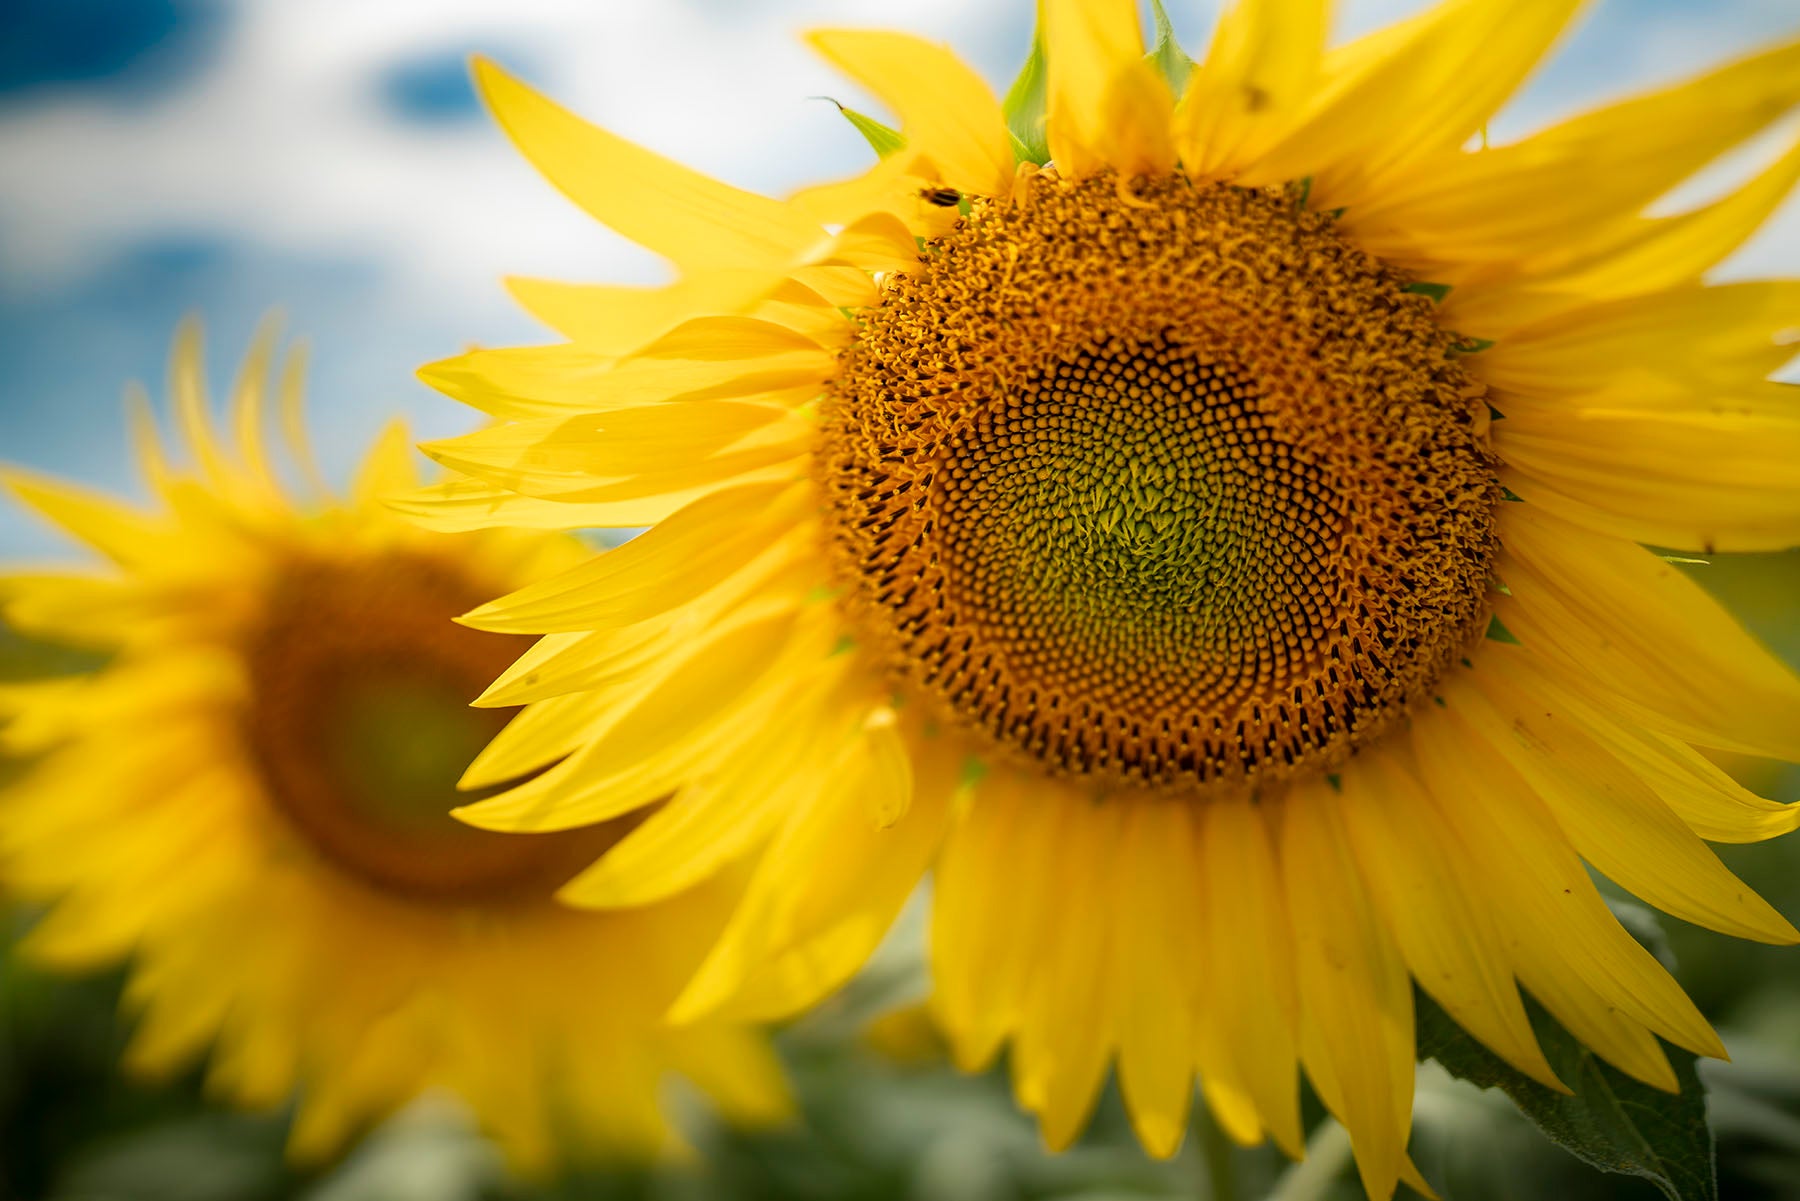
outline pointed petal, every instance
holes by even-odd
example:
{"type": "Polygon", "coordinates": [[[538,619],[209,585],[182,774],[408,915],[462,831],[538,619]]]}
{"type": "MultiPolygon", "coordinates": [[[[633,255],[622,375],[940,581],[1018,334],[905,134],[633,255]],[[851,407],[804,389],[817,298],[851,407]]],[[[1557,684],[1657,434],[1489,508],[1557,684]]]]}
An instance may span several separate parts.
{"type": "Polygon", "coordinates": [[[1719,862],[1715,854],[1641,781],[1584,732],[1567,711],[1558,706],[1541,673],[1516,648],[1498,645],[1484,649],[1479,672],[1469,673],[1480,698],[1465,696],[1461,713],[1498,749],[1544,801],[1577,853],[1614,882],[1666,913],[1720,932],[1776,944],[1800,943],[1800,932],[1719,862]]]}
{"type": "Polygon", "coordinates": [[[476,60],[476,81],[497,119],[526,157],[577,204],[608,227],[675,262],[685,272],[704,273],[718,268],[785,268],[821,237],[819,227],[785,203],[728,186],[580,120],[486,60],[476,60]]]}
{"type": "Polygon", "coordinates": [[[1789,760],[1800,759],[1800,680],[1751,637],[1728,612],[1672,564],[1629,542],[1589,532],[1526,503],[1507,506],[1499,571],[1512,593],[1496,602],[1499,617],[1528,651],[1577,691],[1597,694],[1634,720],[1671,736],[1702,745],[1789,760]]]}
{"type": "Polygon", "coordinates": [[[808,40],[829,60],[866,86],[898,115],[907,143],[905,153],[925,156],[934,165],[945,183],[958,190],[991,197],[1009,194],[1015,165],[999,103],[986,83],[949,50],[909,35],[874,31],[824,30],[811,34],[808,40]]]}

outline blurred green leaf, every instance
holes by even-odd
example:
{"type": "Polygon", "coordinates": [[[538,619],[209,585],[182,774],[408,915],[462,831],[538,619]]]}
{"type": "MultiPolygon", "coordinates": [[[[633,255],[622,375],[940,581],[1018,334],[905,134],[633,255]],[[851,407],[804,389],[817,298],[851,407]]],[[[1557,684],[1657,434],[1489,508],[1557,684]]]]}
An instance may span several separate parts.
{"type": "Polygon", "coordinates": [[[863,137],[880,158],[886,158],[906,146],[906,138],[894,129],[831,98],[826,97],[863,137]]]}
{"type": "Polygon", "coordinates": [[[1151,0],[1156,40],[1147,56],[1160,70],[1177,96],[1181,94],[1194,63],[1178,43],[1162,0],[1151,0]]]}
{"type": "Polygon", "coordinates": [[[1046,62],[1042,34],[1041,12],[1029,56],[1004,98],[1002,107],[1014,144],[1015,157],[1020,161],[1029,161],[1042,165],[1050,161],[1046,132],[1046,62]]]}
{"type": "Polygon", "coordinates": [[[1436,1061],[1453,1075],[1484,1088],[1499,1088],[1552,1140],[1594,1168],[1647,1178],[1673,1201],[1718,1201],[1713,1137],[1707,1121],[1705,1092],[1695,1071],[1696,1056],[1677,1048],[1667,1048],[1682,1091],[1673,1096],[1636,1080],[1604,1063],[1532,1002],[1527,1002],[1533,1025],[1551,1067],[1574,1092],[1572,1096],[1561,1095],[1517,1072],[1470,1036],[1421,991],[1416,990],[1418,1054],[1436,1061]]]}

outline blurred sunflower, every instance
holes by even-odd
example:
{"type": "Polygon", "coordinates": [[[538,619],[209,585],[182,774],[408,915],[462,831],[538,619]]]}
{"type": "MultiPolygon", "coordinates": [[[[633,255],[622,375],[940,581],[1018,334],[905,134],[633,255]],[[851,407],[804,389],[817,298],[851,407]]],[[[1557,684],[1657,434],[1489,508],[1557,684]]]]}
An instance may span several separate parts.
{"type": "MultiPolygon", "coordinates": [[[[211,1045],[207,1084],[235,1103],[269,1107],[299,1092],[290,1148],[303,1158],[329,1153],[355,1130],[430,1088],[460,1094],[523,1167],[542,1167],[572,1146],[648,1155],[669,1139],[656,1094],[665,1071],[685,1072],[735,1118],[762,1122],[785,1113],[786,1090],[766,1043],[733,1023],[669,1030],[660,1019],[718,931],[730,899],[719,887],[627,913],[577,913],[554,903],[553,889],[635,824],[635,817],[547,840],[479,832],[449,818],[456,777],[507,716],[469,709],[466,702],[519,651],[519,640],[463,629],[449,619],[472,603],[587,557],[574,540],[543,534],[429,535],[382,508],[378,495],[418,485],[405,430],[391,427],[370,453],[348,499],[288,497],[266,452],[271,337],[254,347],[235,392],[229,449],[209,418],[197,328],[186,329],[175,350],[171,381],[194,471],[171,466],[140,397],[138,450],[159,507],[148,512],[13,469],[1,476],[14,495],[106,558],[99,572],[0,575],[5,619],[30,635],[110,653],[100,671],[0,688],[0,750],[37,759],[30,773],[0,796],[0,876],[15,893],[50,906],[26,948],[51,966],[76,970],[133,958],[126,998],[138,1018],[128,1066],[155,1075],[184,1068],[211,1045]]],[[[282,374],[281,405],[296,463],[316,482],[300,422],[298,359],[282,374]]]]}
{"type": "Polygon", "coordinates": [[[1165,40],[1147,54],[1134,0],[1045,0],[1040,46],[1005,104],[948,51],[901,33],[821,31],[812,43],[901,117],[898,132],[856,116],[884,157],[862,177],[775,201],[710,180],[582,122],[489,65],[477,68],[489,103],[526,156],[591,215],[674,262],[680,279],[658,290],[516,281],[515,294],[566,343],[472,353],[426,368],[425,379],[506,423],[427,449],[463,475],[411,497],[406,509],[438,528],[651,526],[621,550],[472,612],[480,629],[547,635],[485,698],[526,708],[464,780],[478,788],[537,774],[459,812],[492,830],[572,830],[674,795],[561,895],[610,909],[659,901],[743,858],[753,882],[675,1014],[775,1015],[816,1000],[858,967],[927,868],[934,867],[934,1004],[962,1063],[980,1066],[1010,1039],[1016,1091],[1057,1147],[1078,1135],[1111,1062],[1145,1145],[1167,1155],[1180,1143],[1195,1078],[1229,1134],[1299,1152],[1298,1068],[1350,1133],[1371,1195],[1418,1179],[1405,1154],[1414,1072],[1413,981],[1520,1072],[1560,1089],[1529,1025],[1520,985],[1606,1060],[1646,1082],[1677,1088],[1659,1038],[1711,1055],[1721,1044],[1673,979],[1613,918],[1584,863],[1672,915],[1732,934],[1786,944],[1800,934],[1724,868],[1704,840],[1748,843],[1794,829],[1800,814],[1740,789],[1694,747],[1800,757],[1800,684],[1650,544],[1707,551],[1772,549],[1800,541],[1800,412],[1770,375],[1793,354],[1800,282],[1702,283],[1800,178],[1800,148],[1717,202],[1672,216],[1643,215],[1670,188],[1800,103],[1800,45],[1790,44],[1493,149],[1477,136],[1579,9],[1576,0],[1457,0],[1330,52],[1324,0],[1243,0],[1197,66],[1165,40]]]}

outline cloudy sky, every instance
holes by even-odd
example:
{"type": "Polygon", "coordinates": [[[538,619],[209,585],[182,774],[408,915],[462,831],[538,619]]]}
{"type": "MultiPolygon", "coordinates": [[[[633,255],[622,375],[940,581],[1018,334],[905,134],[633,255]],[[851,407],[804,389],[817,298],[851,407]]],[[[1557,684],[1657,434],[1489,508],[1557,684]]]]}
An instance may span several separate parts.
{"type": "MultiPolygon", "coordinates": [[[[145,379],[159,396],[169,334],[185,312],[205,317],[215,378],[226,379],[259,315],[276,306],[313,347],[312,407],[327,463],[341,474],[371,432],[398,411],[429,437],[468,427],[467,412],[416,384],[411,369],[469,345],[541,340],[546,334],[512,309],[498,282],[506,273],[592,280],[657,280],[659,264],[589,222],[518,160],[479,109],[466,80],[468,55],[489,54],[594,120],[739,185],[775,191],[856,171],[869,153],[821,95],[863,100],[797,43],[796,32],[819,24],[894,25],[950,42],[1002,88],[1029,42],[1031,0],[75,0],[8,0],[0,23],[0,458],[132,491],[118,398],[124,380],[145,379]]],[[[1689,72],[1800,28],[1795,0],[1604,0],[1492,133],[1503,140],[1591,102],[1689,72]]],[[[1793,206],[1727,269],[1734,275],[1800,274],[1800,207],[1793,206]]],[[[0,557],[41,558],[58,545],[36,522],[0,505],[0,557]]],[[[1418,7],[1418,0],[1345,0],[1340,34],[1349,36],[1418,7]]],[[[1190,49],[1204,45],[1215,7],[1206,0],[1172,0],[1170,7],[1190,49]]],[[[1716,187],[1776,149],[1772,140],[1747,152],[1705,186],[1716,187]]]]}

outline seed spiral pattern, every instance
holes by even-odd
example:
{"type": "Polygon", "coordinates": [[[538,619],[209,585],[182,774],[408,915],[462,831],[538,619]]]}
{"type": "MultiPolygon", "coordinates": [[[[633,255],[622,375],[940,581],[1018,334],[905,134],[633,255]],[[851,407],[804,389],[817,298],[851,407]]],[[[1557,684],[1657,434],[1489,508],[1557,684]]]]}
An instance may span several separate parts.
{"type": "Polygon", "coordinates": [[[1486,442],[1487,409],[1426,297],[1408,292],[1406,279],[1342,240],[1331,217],[1299,211],[1287,194],[1167,179],[1063,181],[1044,173],[1014,202],[980,202],[955,230],[924,248],[919,269],[888,279],[882,304],[866,313],[824,401],[820,479],[831,499],[833,553],[859,631],[889,656],[904,693],[918,693],[938,716],[987,739],[996,752],[1053,771],[1137,786],[1240,787],[1334,765],[1405,713],[1484,626],[1499,488],[1486,442]]]}

